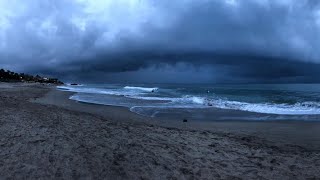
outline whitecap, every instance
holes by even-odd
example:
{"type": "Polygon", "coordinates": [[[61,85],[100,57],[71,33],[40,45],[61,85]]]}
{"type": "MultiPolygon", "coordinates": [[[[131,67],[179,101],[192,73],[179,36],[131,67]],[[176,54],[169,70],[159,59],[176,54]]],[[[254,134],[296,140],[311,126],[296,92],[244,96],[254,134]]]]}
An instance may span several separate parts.
{"type": "Polygon", "coordinates": [[[129,86],[125,86],[124,89],[131,90],[138,90],[142,91],[149,92],[157,91],[159,89],[157,87],[149,88],[145,87],[141,87],[129,86]]]}

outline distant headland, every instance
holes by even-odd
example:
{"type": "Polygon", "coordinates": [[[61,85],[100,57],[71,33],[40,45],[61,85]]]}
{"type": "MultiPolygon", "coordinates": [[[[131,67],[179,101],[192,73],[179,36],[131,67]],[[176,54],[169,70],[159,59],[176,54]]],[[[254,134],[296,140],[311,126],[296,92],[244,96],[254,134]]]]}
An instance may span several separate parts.
{"type": "Polygon", "coordinates": [[[0,69],[0,82],[28,82],[32,83],[33,82],[43,83],[60,84],[64,84],[64,83],[56,78],[40,77],[42,76],[37,75],[35,76],[27,74],[22,73],[18,73],[14,72],[8,70],[0,69]]]}

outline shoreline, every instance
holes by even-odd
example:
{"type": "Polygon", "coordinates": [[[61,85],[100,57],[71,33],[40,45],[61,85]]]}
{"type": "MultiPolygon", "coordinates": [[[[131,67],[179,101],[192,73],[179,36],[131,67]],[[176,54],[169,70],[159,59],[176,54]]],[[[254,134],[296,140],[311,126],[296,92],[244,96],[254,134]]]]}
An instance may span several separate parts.
{"type": "MultiPolygon", "coordinates": [[[[282,114],[262,113],[240,110],[230,109],[226,109],[214,107],[210,107],[206,108],[171,108],[178,111],[185,110],[200,110],[205,109],[203,110],[210,109],[216,113],[231,114],[237,116],[231,117],[225,117],[223,118],[219,117],[215,120],[206,120],[200,119],[199,122],[208,122],[212,121],[217,122],[223,121],[221,122],[286,122],[290,123],[295,122],[308,122],[313,123],[320,122],[320,115],[314,114],[287,114],[289,115],[282,114]],[[300,117],[308,117],[309,119],[305,119],[301,120],[300,117]],[[252,116],[251,119],[248,119],[248,116],[252,116]],[[315,120],[314,119],[319,117],[319,119],[315,120]],[[310,118],[314,118],[311,121],[310,118]]],[[[147,115],[136,113],[138,112],[131,111],[131,108],[124,106],[118,105],[104,104],[100,104],[92,102],[79,101],[74,99],[69,98],[78,93],[76,92],[68,91],[64,91],[57,88],[52,91],[64,92],[60,95],[71,101],[84,104],[99,106],[122,108],[127,110],[136,115],[142,116],[144,118],[159,120],[164,119],[176,119],[178,118],[168,116],[166,117],[151,117],[147,115]]],[[[178,119],[183,121],[183,118],[178,119]]],[[[114,95],[110,95],[111,98],[114,95]]],[[[50,98],[51,97],[45,97],[50,98]]],[[[118,96],[121,97],[123,96],[118,96]]]]}
{"type": "Polygon", "coordinates": [[[221,108],[211,105],[199,107],[191,108],[193,107],[170,107],[160,106],[159,109],[153,107],[145,104],[151,103],[155,103],[159,101],[164,102],[171,102],[166,100],[152,100],[147,103],[142,101],[138,98],[128,98],[125,95],[119,95],[105,94],[101,97],[104,101],[95,100],[91,97],[91,93],[87,93],[80,91],[82,93],[73,92],[71,86],[71,89],[65,88],[61,88],[59,85],[56,89],[65,92],[70,92],[74,96],[72,100],[82,103],[97,105],[107,106],[112,107],[123,107],[127,108],[132,112],[139,115],[147,118],[166,119],[192,120],[205,122],[210,121],[262,121],[275,122],[280,121],[284,122],[286,121],[290,122],[294,121],[319,122],[320,120],[320,114],[308,113],[304,114],[294,113],[285,114],[279,113],[268,113],[256,112],[252,110],[245,110],[229,108],[221,108]],[[119,98],[126,103],[120,102],[119,104],[119,98]],[[128,99],[122,99],[123,97],[128,99]],[[88,98],[86,97],[88,94],[88,98]]]}
{"type": "MultiPolygon", "coordinates": [[[[233,133],[243,135],[255,136],[261,138],[273,141],[279,144],[291,144],[301,146],[312,149],[320,150],[320,132],[317,131],[320,129],[320,121],[280,120],[230,120],[196,121],[189,121],[186,123],[183,122],[183,118],[159,118],[144,116],[138,114],[131,111],[127,107],[107,105],[100,105],[98,104],[79,102],[68,98],[76,93],[71,92],[61,91],[53,87],[45,96],[34,101],[41,104],[53,105],[74,111],[89,113],[112,121],[129,123],[153,125],[168,128],[175,128],[185,130],[195,130],[216,132],[225,133],[233,133]]],[[[224,112],[231,112],[228,110],[224,110],[224,112]]]]}
{"type": "MultiPolygon", "coordinates": [[[[162,117],[167,118],[171,116],[183,116],[187,115],[198,120],[200,119],[206,121],[208,117],[214,117],[214,120],[292,120],[319,121],[320,117],[319,98],[314,94],[308,90],[303,90],[298,88],[308,89],[312,87],[304,86],[298,87],[292,85],[287,87],[277,86],[267,86],[263,89],[255,84],[237,87],[232,85],[226,86],[213,85],[209,87],[196,87],[198,86],[189,87],[182,85],[171,86],[166,84],[150,85],[146,89],[146,85],[137,84],[130,89],[126,89],[126,84],[95,84],[88,84],[80,87],[68,85],[59,87],[58,89],[78,93],[71,98],[74,100],[89,103],[116,106],[122,106],[131,108],[130,110],[138,114],[153,117],[162,117]],[[157,91],[152,92],[150,87],[156,87],[157,91]],[[288,92],[288,87],[293,88],[288,92]]],[[[317,92],[317,87],[313,87],[317,92]]]]}
{"type": "Polygon", "coordinates": [[[81,178],[90,179],[232,179],[240,178],[245,179],[293,179],[320,178],[320,157],[320,140],[319,123],[310,122],[306,123],[274,122],[218,122],[206,123],[188,122],[187,126],[180,121],[176,123],[176,127],[169,121],[150,119],[137,115],[124,108],[79,103],[68,99],[68,93],[56,90],[54,86],[43,85],[7,84],[0,83],[0,134],[0,176],[4,178],[23,179],[77,179],[81,178]]]}

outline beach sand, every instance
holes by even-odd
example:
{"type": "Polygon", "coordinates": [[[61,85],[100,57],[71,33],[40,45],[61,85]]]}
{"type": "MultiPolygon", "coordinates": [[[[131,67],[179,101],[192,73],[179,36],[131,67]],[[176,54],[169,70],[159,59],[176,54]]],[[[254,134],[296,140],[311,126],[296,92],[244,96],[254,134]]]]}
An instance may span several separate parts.
{"type": "Polygon", "coordinates": [[[189,122],[184,124],[181,119],[157,119],[139,116],[122,107],[101,106],[81,103],[69,100],[70,93],[57,91],[54,86],[29,84],[12,84],[0,83],[0,178],[29,179],[152,179],[305,179],[309,178],[320,179],[320,122],[282,121],[263,122],[245,121],[189,122]]]}

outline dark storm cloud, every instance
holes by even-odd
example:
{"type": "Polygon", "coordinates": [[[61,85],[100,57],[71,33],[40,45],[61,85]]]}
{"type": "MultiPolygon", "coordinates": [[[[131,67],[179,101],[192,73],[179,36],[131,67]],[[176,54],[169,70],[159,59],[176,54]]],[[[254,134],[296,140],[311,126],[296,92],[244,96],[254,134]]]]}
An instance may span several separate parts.
{"type": "Polygon", "coordinates": [[[104,80],[110,80],[115,78],[120,81],[142,80],[151,81],[173,81],[232,82],[318,82],[320,37],[320,14],[319,1],[315,0],[186,0],[173,2],[168,0],[158,1],[97,1],[79,0],[69,1],[59,0],[55,1],[51,0],[41,1],[37,0],[23,1],[14,1],[8,5],[4,0],[0,0],[0,5],[9,9],[0,15],[0,66],[37,73],[54,75],[66,78],[93,79],[98,76],[104,80]],[[193,76],[198,78],[193,79],[187,78],[193,76]]]}

